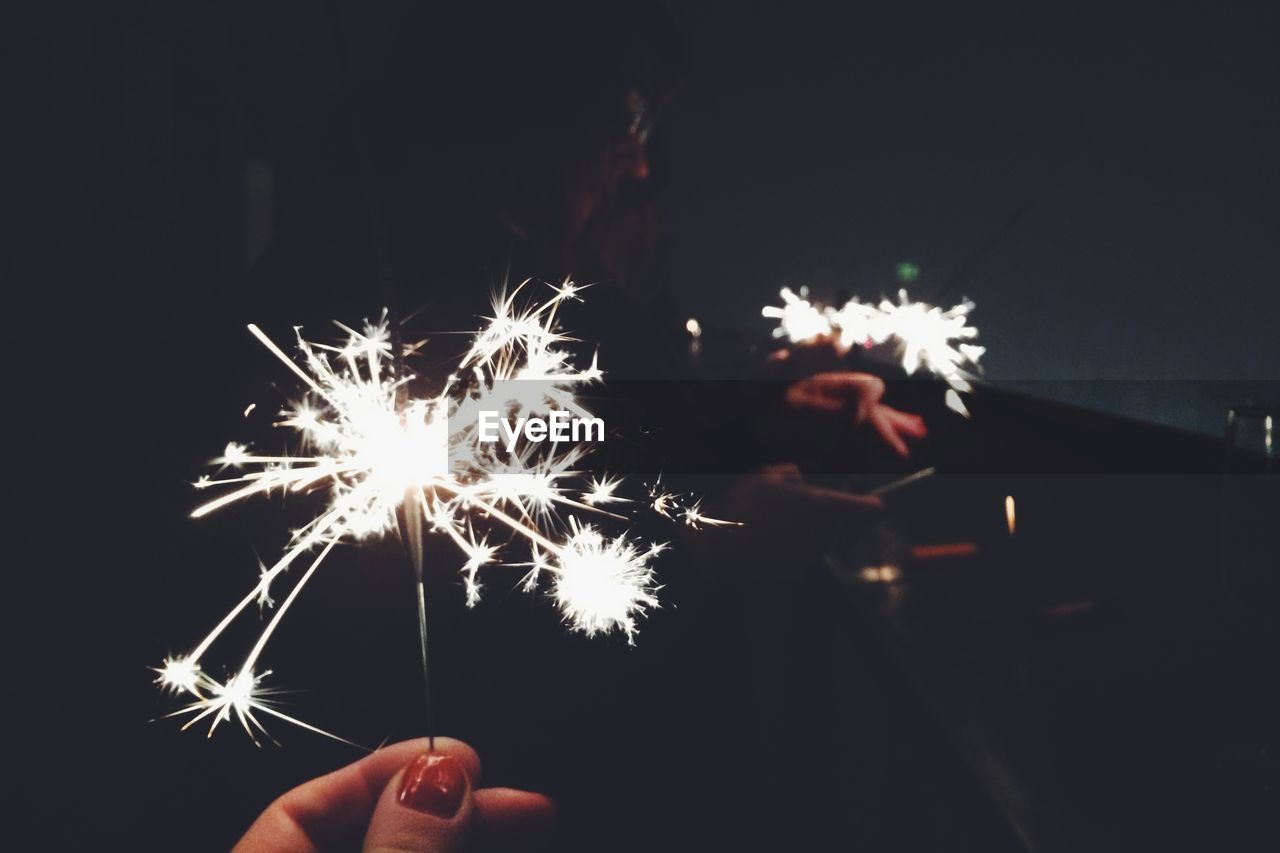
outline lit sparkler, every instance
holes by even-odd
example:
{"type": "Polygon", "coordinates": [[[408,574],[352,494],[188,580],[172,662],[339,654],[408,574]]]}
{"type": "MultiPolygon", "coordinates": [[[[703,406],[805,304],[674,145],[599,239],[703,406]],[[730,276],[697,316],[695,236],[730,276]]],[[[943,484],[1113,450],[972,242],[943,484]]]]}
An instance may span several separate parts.
{"type": "Polygon", "coordinates": [[[887,344],[894,347],[904,369],[910,375],[923,368],[943,379],[949,386],[946,396],[947,406],[962,415],[969,415],[959,394],[972,391],[971,382],[986,348],[972,343],[979,331],[968,323],[968,316],[975,305],[968,300],[947,310],[910,300],[905,290],[899,290],[898,303],[885,299],[877,304],[865,303],[854,297],[838,309],[809,300],[806,288],[798,292],[782,288],[782,306],[765,306],[761,315],[779,321],[773,336],[794,343],[829,341],[842,355],[856,346],[872,347],[887,344]]]}
{"type": "MultiPolygon", "coordinates": [[[[478,440],[478,413],[497,410],[512,420],[560,410],[589,415],[575,397],[575,390],[602,377],[594,358],[587,368],[574,366],[556,319],[558,306],[577,297],[579,288],[567,280],[541,305],[518,307],[515,293],[495,297],[493,313],[437,396],[411,399],[406,386],[414,377],[396,375],[387,318],[358,331],[338,324],[347,336],[344,345],[329,346],[298,338],[299,362],[291,358],[254,325],[248,330],[306,385],[307,397],[282,413],[279,423],[300,433],[302,455],[262,455],[233,442],[214,463],[220,473],[199,479],[196,487],[227,489],[192,513],[199,518],[238,500],[275,493],[326,492],[329,498],[315,518],[293,533],[282,557],[262,569],[259,581],[188,654],[167,659],[157,671],[162,686],[191,700],[176,713],[193,715],[184,728],[207,718],[210,732],[234,717],[252,738],[265,731],[259,715],[270,715],[327,735],[273,707],[258,664],[267,643],[300,592],[338,542],[356,542],[400,529],[418,570],[425,667],[425,606],[421,596],[422,531],[440,533],[464,555],[461,570],[468,607],[480,601],[480,570],[499,562],[501,544],[489,544],[494,532],[523,543],[532,560],[522,587],[532,592],[544,576],[568,628],[590,635],[618,631],[633,639],[637,618],[658,604],[652,562],[664,545],[639,546],[624,535],[612,539],[572,514],[574,510],[623,519],[600,506],[627,500],[615,494],[619,479],[583,480],[581,447],[523,441],[513,447],[478,440]],[[213,644],[250,605],[272,606],[271,589],[305,556],[312,560],[278,607],[237,670],[223,682],[202,668],[213,644]]],[[[667,494],[664,510],[679,511],[687,524],[718,523],[667,494]]]]}

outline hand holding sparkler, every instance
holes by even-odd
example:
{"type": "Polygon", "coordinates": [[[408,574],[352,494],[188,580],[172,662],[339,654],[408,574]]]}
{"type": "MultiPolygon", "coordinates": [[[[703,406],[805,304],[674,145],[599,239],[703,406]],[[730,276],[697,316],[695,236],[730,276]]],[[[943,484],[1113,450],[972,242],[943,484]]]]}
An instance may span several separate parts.
{"type": "Polygon", "coordinates": [[[476,838],[515,844],[547,829],[554,822],[555,805],[543,795],[506,788],[475,789],[480,779],[480,763],[475,751],[462,742],[438,737],[429,750],[427,740],[407,741],[381,749],[359,761],[293,789],[272,803],[237,844],[234,851],[283,851],[329,849],[354,849],[363,843],[363,849],[448,853],[472,848],[476,838]]]}
{"type": "Polygon", "coordinates": [[[829,372],[819,374],[792,384],[786,391],[786,402],[789,408],[850,417],[854,426],[869,425],[900,456],[904,458],[910,456],[906,438],[921,439],[928,435],[924,421],[920,416],[903,412],[882,403],[885,388],[883,380],[870,374],[853,372],[829,372]]]}

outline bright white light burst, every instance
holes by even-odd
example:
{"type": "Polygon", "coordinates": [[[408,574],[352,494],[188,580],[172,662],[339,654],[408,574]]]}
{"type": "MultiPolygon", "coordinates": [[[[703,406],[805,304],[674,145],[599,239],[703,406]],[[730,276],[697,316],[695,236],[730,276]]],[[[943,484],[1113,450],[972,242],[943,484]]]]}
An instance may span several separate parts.
{"type": "Polygon", "coordinates": [[[658,604],[650,561],[664,547],[656,543],[645,550],[621,538],[607,539],[593,525],[580,526],[576,520],[571,520],[571,534],[549,565],[541,566],[553,572],[552,592],[569,626],[590,636],[620,627],[630,638],[635,630],[634,617],[658,604]]]}
{"type": "MultiPolygon", "coordinates": [[[[573,366],[556,319],[557,308],[581,289],[566,280],[543,305],[517,306],[516,292],[496,296],[492,314],[438,394],[422,399],[407,396],[412,376],[396,376],[387,317],[358,331],[339,324],[346,342],[335,347],[306,340],[297,332],[298,362],[291,358],[254,325],[248,330],[306,385],[306,397],[281,413],[279,423],[300,435],[300,455],[261,455],[233,442],[214,463],[220,473],[198,480],[197,488],[226,490],[193,512],[199,518],[240,499],[275,493],[327,493],[327,500],[316,517],[293,534],[281,558],[261,569],[260,580],[188,654],[167,659],[157,671],[160,685],[191,700],[178,714],[193,714],[186,727],[208,718],[211,732],[222,722],[235,718],[252,738],[264,731],[257,715],[266,714],[318,731],[272,707],[256,666],[268,640],[309,579],[337,543],[384,535],[397,528],[397,513],[410,506],[422,508],[416,522],[450,540],[463,555],[461,570],[468,606],[480,600],[479,571],[494,563],[506,541],[523,542],[531,559],[523,588],[534,591],[544,573],[567,626],[590,635],[619,631],[632,639],[638,618],[658,603],[650,561],[664,546],[640,547],[623,536],[610,538],[572,514],[575,510],[620,519],[598,506],[627,500],[615,495],[619,479],[587,479],[577,466],[583,455],[580,445],[522,443],[510,454],[502,444],[478,442],[478,412],[497,410],[508,418],[543,417],[555,409],[589,417],[574,395],[576,389],[602,377],[594,359],[585,369],[573,366]],[[288,592],[234,675],[220,682],[202,669],[208,650],[249,605],[272,606],[271,589],[303,555],[315,555],[288,592]],[[490,531],[504,534],[500,544],[489,544],[490,531]]],[[[688,524],[717,523],[701,516],[696,506],[685,514],[688,524]]],[[[660,512],[681,506],[673,494],[660,512]]]]}
{"type": "Polygon", "coordinates": [[[762,316],[780,321],[772,335],[796,343],[828,341],[842,354],[857,346],[872,347],[887,344],[894,347],[904,369],[910,375],[923,368],[943,379],[950,386],[946,399],[947,405],[962,415],[969,414],[958,394],[968,392],[985,348],[972,343],[979,331],[968,323],[968,316],[975,304],[967,300],[949,310],[910,300],[905,290],[900,290],[897,304],[885,298],[877,304],[864,303],[854,297],[838,309],[809,301],[807,290],[802,288],[799,293],[784,287],[781,292],[783,305],[763,307],[762,316]]]}

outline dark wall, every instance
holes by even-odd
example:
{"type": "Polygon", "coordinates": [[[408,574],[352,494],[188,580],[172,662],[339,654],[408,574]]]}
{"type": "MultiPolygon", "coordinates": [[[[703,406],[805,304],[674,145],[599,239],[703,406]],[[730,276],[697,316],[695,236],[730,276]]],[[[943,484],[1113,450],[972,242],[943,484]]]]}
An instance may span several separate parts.
{"type": "MultiPolygon", "coordinates": [[[[1276,288],[1280,123],[1277,11],[1264,4],[962,4],[870,2],[855,3],[682,3],[671,6],[688,47],[686,82],[661,119],[671,181],[665,192],[668,272],[694,313],[758,336],[768,331],[757,313],[783,283],[871,297],[894,290],[893,264],[912,260],[922,271],[913,289],[921,298],[976,300],[989,377],[1077,403],[1199,429],[1217,430],[1223,405],[1269,389],[1181,381],[1277,379],[1280,289],[1276,288]],[[1172,387],[1107,382],[1114,379],[1179,380],[1172,387]]],[[[210,283],[241,270],[273,236],[310,211],[343,166],[331,123],[339,76],[325,11],[315,3],[192,4],[125,3],[112,12],[76,3],[35,4],[14,19],[9,80],[22,82],[17,133],[5,261],[30,314],[48,313],[46,280],[82,305],[133,299],[142,318],[177,285],[196,306],[217,307],[210,283]]],[[[348,14],[349,44],[357,70],[376,65],[392,2],[361,5],[348,14]]]]}
{"type": "Polygon", "coordinates": [[[1278,267],[1280,111],[1276,8],[1257,3],[948,4],[872,1],[853,3],[695,3],[674,7],[691,49],[687,84],[667,116],[674,175],[667,198],[674,273],[699,315],[758,326],[757,310],[785,283],[871,298],[894,291],[893,264],[911,260],[921,267],[920,298],[946,287],[945,299],[975,299],[989,377],[1005,380],[1072,380],[1019,386],[1081,404],[1194,428],[1219,430],[1222,405],[1267,388],[1188,383],[1161,386],[1096,380],[1277,379],[1280,360],[1278,267]]]}

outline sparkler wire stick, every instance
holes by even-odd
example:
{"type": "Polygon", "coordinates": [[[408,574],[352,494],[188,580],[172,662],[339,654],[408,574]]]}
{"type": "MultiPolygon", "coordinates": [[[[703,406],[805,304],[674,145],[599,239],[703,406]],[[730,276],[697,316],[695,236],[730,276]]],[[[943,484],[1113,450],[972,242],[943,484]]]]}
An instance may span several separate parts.
{"type": "Polygon", "coordinates": [[[424,568],[425,551],[423,537],[423,522],[425,511],[419,491],[410,487],[406,492],[404,502],[397,513],[398,528],[415,575],[419,636],[424,688],[424,708],[429,751],[435,751],[435,730],[430,675],[424,568]]]}
{"type": "MultiPolygon", "coordinates": [[[[420,649],[424,695],[424,712],[429,751],[435,751],[435,729],[430,674],[424,567],[425,552],[423,528],[426,513],[421,491],[410,487],[406,489],[404,501],[397,512],[397,523],[401,539],[407,551],[415,579],[420,649]]],[[[393,374],[399,383],[397,394],[397,407],[403,412],[408,402],[408,393],[404,363],[406,350],[401,338],[401,330],[398,323],[392,323],[393,374]]]]}
{"type": "Polygon", "coordinates": [[[425,583],[420,562],[415,568],[417,573],[416,590],[419,630],[420,650],[423,669],[424,704],[429,751],[435,751],[435,731],[430,674],[425,594],[425,583]]]}
{"type": "Polygon", "coordinates": [[[937,473],[935,467],[931,466],[915,472],[911,474],[878,487],[867,492],[867,496],[876,497],[891,493],[937,473]]]}

